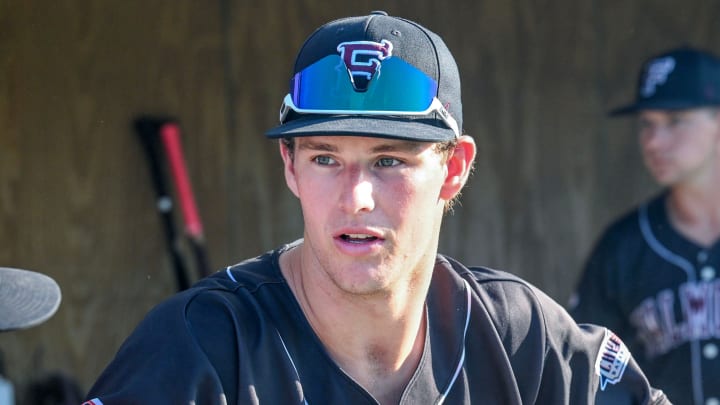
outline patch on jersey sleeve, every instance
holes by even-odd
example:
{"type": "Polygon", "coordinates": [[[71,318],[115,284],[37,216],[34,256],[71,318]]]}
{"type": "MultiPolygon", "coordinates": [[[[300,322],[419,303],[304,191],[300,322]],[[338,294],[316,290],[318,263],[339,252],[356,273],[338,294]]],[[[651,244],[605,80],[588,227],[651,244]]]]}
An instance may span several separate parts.
{"type": "Polygon", "coordinates": [[[596,360],[595,369],[596,373],[600,376],[600,387],[604,392],[608,383],[615,384],[619,382],[622,378],[623,374],[630,359],[631,354],[620,338],[613,333],[606,329],[605,336],[603,340],[596,360]]]}
{"type": "Polygon", "coordinates": [[[103,405],[102,401],[98,398],[93,398],[95,399],[92,399],[83,403],[82,405],[103,405]]]}

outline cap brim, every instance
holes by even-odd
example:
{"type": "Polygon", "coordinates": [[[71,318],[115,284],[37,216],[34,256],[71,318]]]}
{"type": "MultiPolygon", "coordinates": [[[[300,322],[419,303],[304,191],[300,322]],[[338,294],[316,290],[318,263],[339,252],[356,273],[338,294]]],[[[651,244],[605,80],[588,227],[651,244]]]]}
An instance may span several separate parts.
{"type": "Polygon", "coordinates": [[[51,278],[43,274],[31,271],[4,267],[0,267],[0,331],[4,331],[28,328],[39,324],[50,318],[58,309],[61,299],[61,291],[57,283],[51,278]]]}
{"type": "Polygon", "coordinates": [[[267,138],[276,138],[310,136],[362,136],[433,142],[449,141],[455,138],[455,133],[450,129],[437,123],[441,121],[434,119],[414,119],[394,117],[343,116],[327,116],[304,116],[285,123],[266,132],[267,138]]]}
{"type": "Polygon", "coordinates": [[[611,116],[618,116],[635,114],[643,110],[679,110],[715,106],[719,103],[710,103],[705,101],[701,102],[694,100],[644,100],[628,105],[616,108],[607,113],[611,116]]]}

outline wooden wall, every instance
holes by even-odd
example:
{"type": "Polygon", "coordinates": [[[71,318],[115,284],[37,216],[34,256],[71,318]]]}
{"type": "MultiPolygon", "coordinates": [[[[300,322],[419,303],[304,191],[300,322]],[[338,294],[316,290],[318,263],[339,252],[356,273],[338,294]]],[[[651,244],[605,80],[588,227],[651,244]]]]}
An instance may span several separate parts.
{"type": "Polygon", "coordinates": [[[606,222],[657,190],[640,163],[631,120],[608,120],[606,110],[631,98],[639,62],[650,54],[686,42],[720,51],[720,2],[704,0],[667,1],[572,0],[356,1],[351,6],[329,1],[233,0],[200,1],[170,0],[83,1],[79,0],[0,0],[0,265],[42,271],[58,280],[64,295],[62,306],[53,318],[37,328],[1,334],[0,345],[10,377],[19,387],[51,370],[61,370],[74,376],[86,390],[146,311],[175,290],[146,164],[130,123],[139,114],[173,115],[181,121],[188,164],[205,226],[211,261],[218,268],[274,247],[301,235],[301,219],[296,201],[285,188],[275,144],[263,138],[263,131],[276,124],[278,108],[289,78],[296,50],[311,31],[329,19],[381,9],[419,21],[443,36],[458,60],[463,79],[465,130],[476,138],[479,148],[476,170],[454,215],[447,218],[441,249],[471,264],[485,264],[520,274],[564,303],[570,293],[585,255],[606,222]]]}

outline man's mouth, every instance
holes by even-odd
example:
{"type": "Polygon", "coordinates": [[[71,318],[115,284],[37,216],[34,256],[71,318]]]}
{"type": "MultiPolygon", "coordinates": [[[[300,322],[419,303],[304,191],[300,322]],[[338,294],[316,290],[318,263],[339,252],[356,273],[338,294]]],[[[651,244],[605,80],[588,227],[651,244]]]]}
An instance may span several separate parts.
{"type": "Polygon", "coordinates": [[[378,238],[374,236],[365,234],[343,234],[339,237],[344,241],[352,243],[358,243],[371,242],[377,240],[378,238]]]}

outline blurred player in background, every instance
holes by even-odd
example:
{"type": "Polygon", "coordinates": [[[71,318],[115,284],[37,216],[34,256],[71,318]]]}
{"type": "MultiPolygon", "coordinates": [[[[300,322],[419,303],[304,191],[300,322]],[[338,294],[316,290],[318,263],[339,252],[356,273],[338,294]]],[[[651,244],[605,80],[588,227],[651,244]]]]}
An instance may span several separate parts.
{"type": "MultiPolygon", "coordinates": [[[[50,318],[57,310],[61,301],[61,290],[53,278],[37,272],[14,268],[0,267],[0,332],[4,332],[29,328],[40,324],[50,318]]],[[[15,405],[15,389],[13,383],[6,377],[5,366],[0,355],[0,405],[15,405]]]]}
{"type": "Polygon", "coordinates": [[[628,345],[653,385],[662,389],[674,404],[720,405],[720,281],[717,274],[720,264],[720,61],[711,53],[683,46],[652,57],[642,65],[635,103],[612,111],[611,115],[634,115],[637,119],[640,146],[646,167],[662,189],[661,193],[610,224],[587,260],[584,272],[569,307],[576,321],[602,324],[616,332],[628,345]]]}

